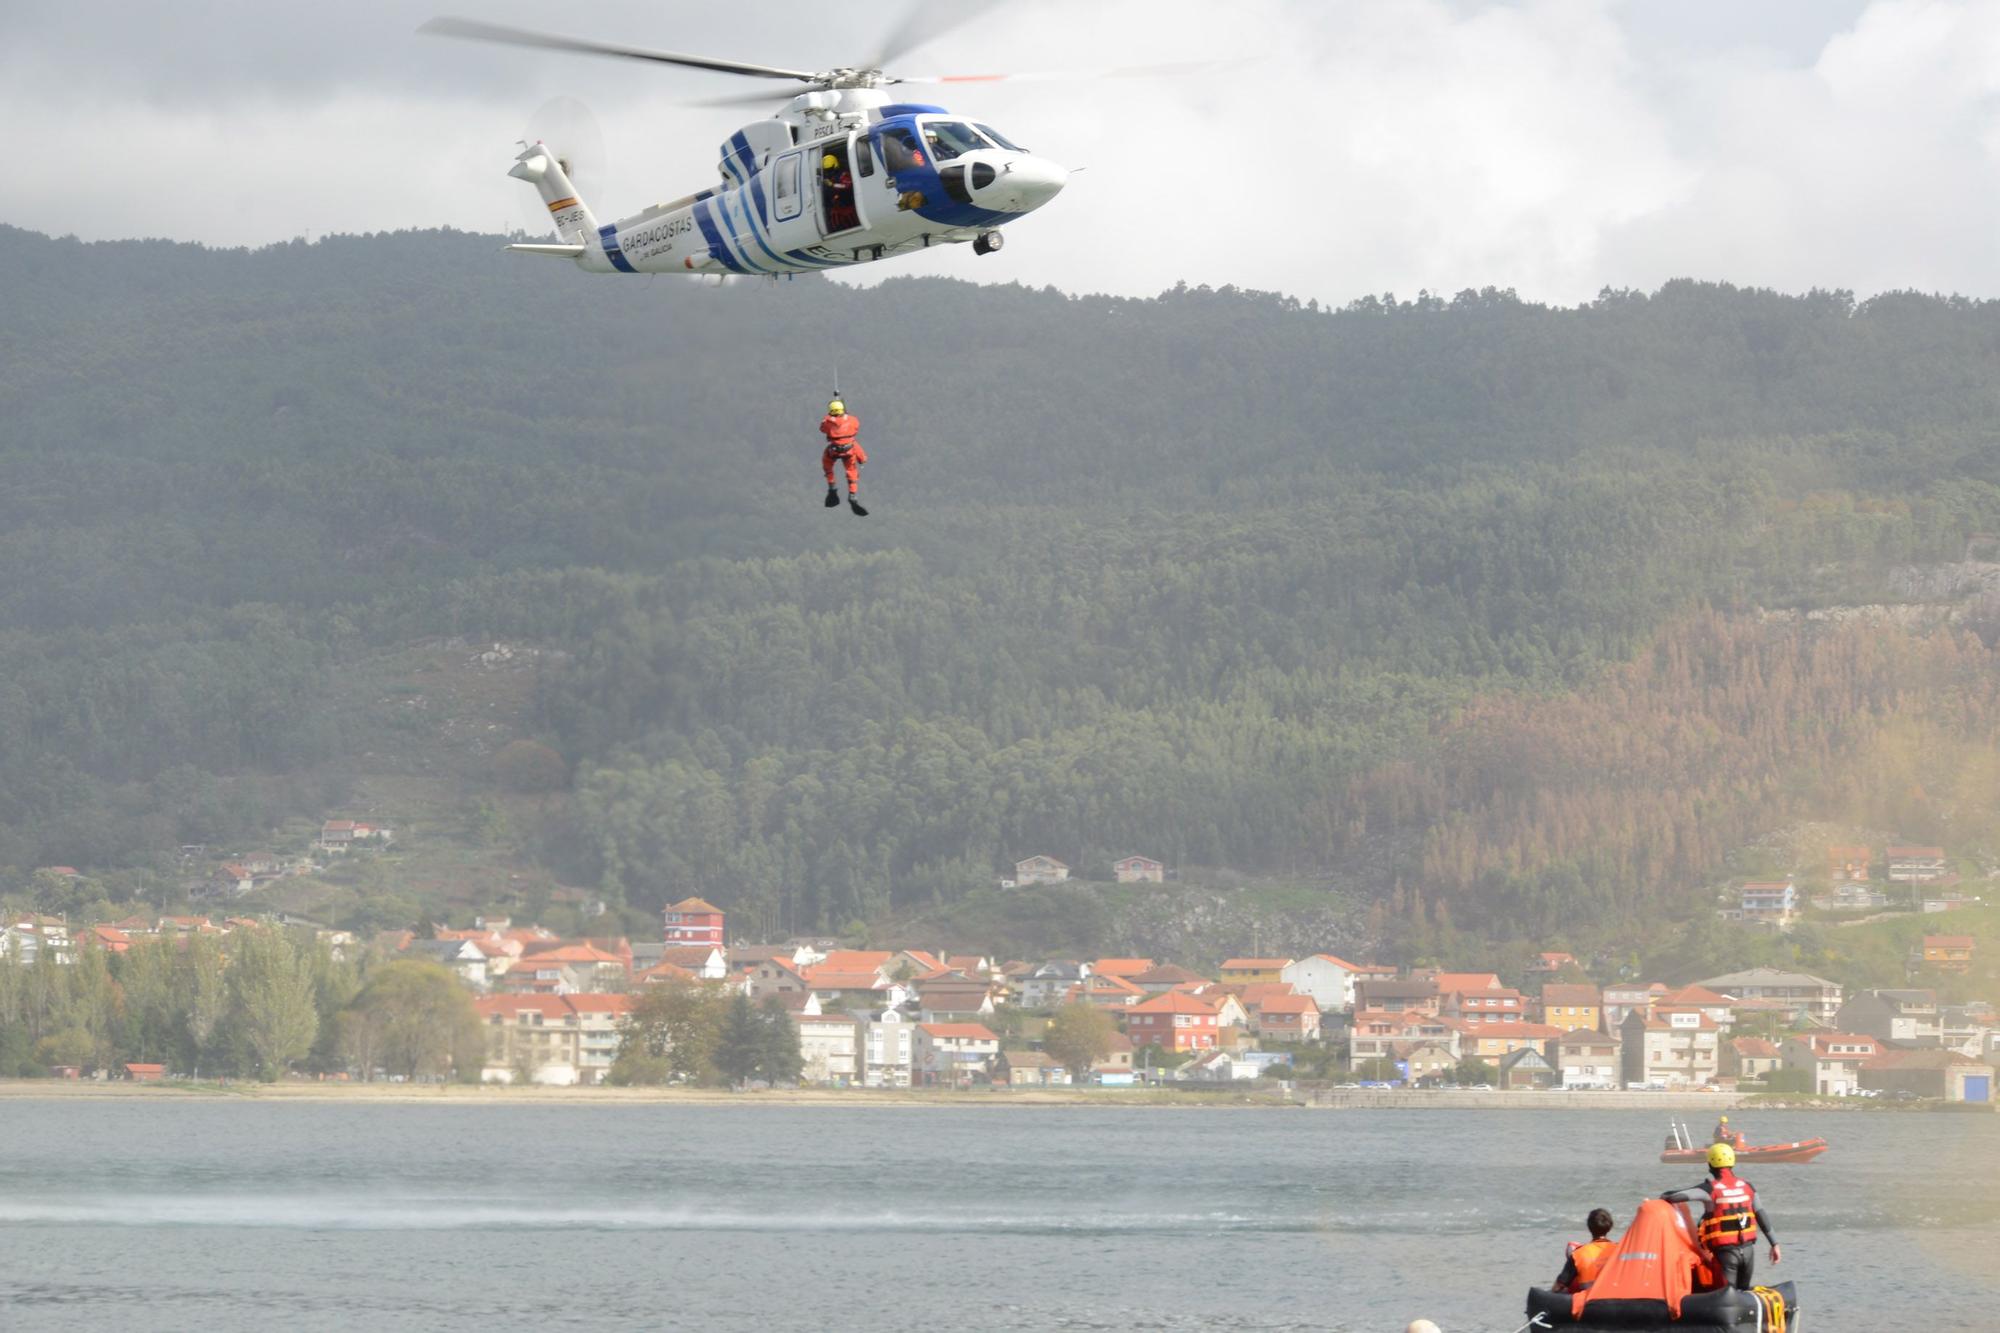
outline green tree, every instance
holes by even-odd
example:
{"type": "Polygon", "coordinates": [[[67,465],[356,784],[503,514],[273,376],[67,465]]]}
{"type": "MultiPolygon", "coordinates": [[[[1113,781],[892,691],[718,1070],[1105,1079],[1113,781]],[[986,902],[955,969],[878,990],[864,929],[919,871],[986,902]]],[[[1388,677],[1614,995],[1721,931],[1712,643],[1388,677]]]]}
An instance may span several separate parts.
{"type": "Polygon", "coordinates": [[[1043,1049],[1067,1069],[1073,1081],[1080,1084],[1089,1080],[1091,1071],[1109,1054],[1117,1026],[1113,1017],[1105,1010],[1081,1003],[1070,1003],[1057,1008],[1042,1037],[1043,1049]]]}
{"type": "Polygon", "coordinates": [[[190,1066],[197,1074],[218,1025],[226,1012],[229,999],[222,948],[213,936],[197,932],[188,934],[173,944],[179,949],[174,968],[174,996],[189,1045],[190,1066]]]}
{"type": "Polygon", "coordinates": [[[343,1016],[345,1049],[365,1079],[372,1078],[375,1067],[409,1078],[455,1076],[462,1081],[478,1081],[484,1064],[485,1037],[470,995],[448,969],[428,960],[403,959],[385,963],[373,971],[343,1016]]]}
{"type": "Polygon", "coordinates": [[[649,985],[639,993],[624,1021],[619,1051],[612,1073],[620,1075],[620,1082],[636,1083],[649,1081],[699,1083],[711,1082],[716,1073],[712,1058],[722,1027],[722,1005],[715,990],[692,983],[668,981],[649,985]]]}
{"type": "Polygon", "coordinates": [[[799,1030],[782,1000],[777,995],[768,995],[758,1006],[760,1029],[759,1073],[773,1087],[791,1086],[797,1083],[804,1067],[799,1030]]]}
{"type": "Polygon", "coordinates": [[[274,930],[238,930],[234,958],[230,971],[234,1016],[240,1033],[254,1055],[260,1077],[271,1082],[311,1050],[320,1025],[315,980],[310,962],[287,936],[274,930]]]}
{"type": "Polygon", "coordinates": [[[766,1029],[747,994],[738,990],[725,1006],[713,1057],[716,1072],[732,1087],[741,1087],[757,1076],[764,1062],[767,1044],[766,1029]]]}

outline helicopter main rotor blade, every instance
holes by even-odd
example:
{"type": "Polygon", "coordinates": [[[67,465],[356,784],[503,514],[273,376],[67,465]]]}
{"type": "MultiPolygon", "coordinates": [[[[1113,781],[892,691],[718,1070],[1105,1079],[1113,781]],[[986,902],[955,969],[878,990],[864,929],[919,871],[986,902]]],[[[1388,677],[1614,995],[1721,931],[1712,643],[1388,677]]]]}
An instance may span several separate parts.
{"type": "Polygon", "coordinates": [[[996,6],[999,0],[964,0],[948,5],[939,0],[912,0],[899,22],[885,35],[867,68],[881,71],[905,55],[947,32],[979,17],[996,6]]]}
{"type": "Polygon", "coordinates": [[[1136,78],[1211,73],[1245,62],[1225,61],[1182,62],[1144,66],[1110,67],[1093,69],[981,74],[891,76],[884,82],[938,85],[1009,82],[1028,82],[1109,78],[1136,78]]]}
{"type": "Polygon", "coordinates": [[[591,41],[530,31],[481,21],[452,17],[437,17],[423,24],[418,31],[423,33],[513,45],[645,61],[758,78],[819,82],[818,73],[591,41]]]}

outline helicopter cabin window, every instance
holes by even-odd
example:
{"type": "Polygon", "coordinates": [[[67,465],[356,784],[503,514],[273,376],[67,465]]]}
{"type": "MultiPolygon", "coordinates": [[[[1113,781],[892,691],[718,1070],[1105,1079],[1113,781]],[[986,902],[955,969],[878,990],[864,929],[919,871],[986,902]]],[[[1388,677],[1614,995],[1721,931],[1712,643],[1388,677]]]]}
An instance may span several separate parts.
{"type": "Polygon", "coordinates": [[[773,190],[773,204],[775,216],[778,220],[786,220],[797,216],[801,207],[800,183],[801,165],[800,154],[790,153],[779,159],[774,175],[773,190]]]}
{"type": "Polygon", "coordinates": [[[935,161],[947,161],[958,157],[967,152],[988,147],[969,124],[953,121],[927,121],[922,126],[924,139],[935,161]]]}
{"type": "Polygon", "coordinates": [[[853,156],[857,178],[868,179],[875,175],[875,162],[869,139],[864,135],[856,135],[853,140],[853,156]]]}
{"type": "Polygon", "coordinates": [[[923,151],[919,148],[915,134],[907,128],[898,126],[883,131],[880,135],[880,143],[884,164],[891,174],[900,172],[924,165],[926,160],[923,151]]]}
{"type": "Polygon", "coordinates": [[[979,132],[997,146],[1013,151],[1022,152],[1028,151],[1011,141],[990,126],[983,124],[975,126],[979,132]]]}

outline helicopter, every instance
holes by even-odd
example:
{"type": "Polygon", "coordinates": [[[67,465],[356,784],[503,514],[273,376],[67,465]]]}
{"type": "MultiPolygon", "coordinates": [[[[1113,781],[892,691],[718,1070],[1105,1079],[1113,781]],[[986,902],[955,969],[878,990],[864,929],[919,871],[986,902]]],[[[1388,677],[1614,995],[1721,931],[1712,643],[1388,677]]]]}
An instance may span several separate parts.
{"type": "Polygon", "coordinates": [[[737,129],[719,148],[719,184],[603,225],[577,191],[571,166],[558,149],[539,141],[524,144],[508,174],[535,187],[554,222],[556,242],[510,244],[511,252],[568,259],[585,271],[599,273],[785,276],[848,267],[947,244],[970,243],[975,254],[992,254],[1004,244],[1000,228],[1052,201],[1066,185],[1069,170],[1021,147],[990,125],[928,103],[900,100],[888,89],[898,84],[988,82],[1008,75],[900,77],[882,72],[886,57],[861,66],[810,72],[552,35],[475,20],[442,17],[422,25],[423,33],[657,63],[806,85],[772,115],[737,129]]]}

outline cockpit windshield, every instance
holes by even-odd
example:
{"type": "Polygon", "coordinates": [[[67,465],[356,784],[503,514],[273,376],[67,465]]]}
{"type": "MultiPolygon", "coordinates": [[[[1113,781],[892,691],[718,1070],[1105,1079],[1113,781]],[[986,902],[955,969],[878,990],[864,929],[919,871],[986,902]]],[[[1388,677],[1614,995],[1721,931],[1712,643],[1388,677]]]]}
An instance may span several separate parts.
{"type": "Polygon", "coordinates": [[[1019,152],[1027,151],[1009,140],[989,125],[981,124],[976,126],[978,131],[995,144],[1002,148],[1019,152]]]}
{"type": "Polygon", "coordinates": [[[944,161],[956,158],[967,152],[990,147],[969,124],[961,121],[923,121],[922,134],[934,160],[944,161]]]}

